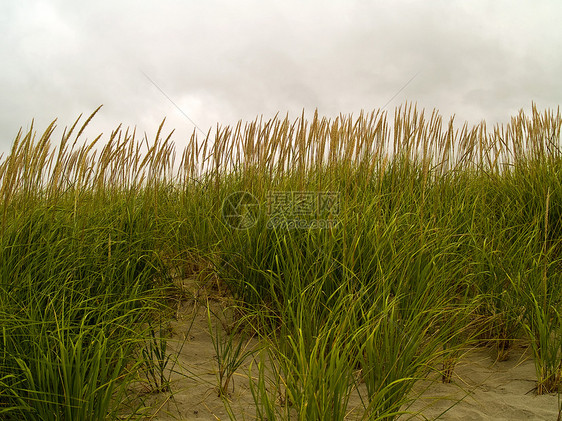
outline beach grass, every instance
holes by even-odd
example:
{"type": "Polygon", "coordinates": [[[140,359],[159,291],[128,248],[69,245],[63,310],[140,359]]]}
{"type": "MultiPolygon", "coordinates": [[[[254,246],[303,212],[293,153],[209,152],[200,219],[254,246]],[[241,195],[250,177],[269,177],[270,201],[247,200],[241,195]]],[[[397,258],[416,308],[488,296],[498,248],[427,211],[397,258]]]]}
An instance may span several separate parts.
{"type": "Polygon", "coordinates": [[[243,358],[256,358],[250,381],[257,419],[394,419],[408,411],[414,386],[433,376],[449,382],[461,352],[479,344],[494,346],[499,359],[507,358],[513,341],[528,341],[537,367],[537,394],[558,392],[562,378],[561,304],[562,166],[559,110],[520,112],[506,125],[488,128],[484,122],[472,127],[445,122],[436,110],[429,114],[408,103],[396,109],[393,116],[383,110],[329,119],[315,113],[312,117],[260,119],[231,127],[219,127],[201,140],[196,133],[178,147],[161,124],[153,140],[136,138],[136,131],[119,127],[107,139],[81,140],[84,129],[96,113],[66,129],[59,141],[52,140],[55,122],[39,136],[33,127],[17,135],[10,152],[0,162],[0,416],[9,420],[88,420],[122,418],[143,369],[151,389],[169,393],[167,343],[152,327],[167,314],[180,277],[192,275],[196,266],[204,267],[207,275],[199,278],[222,285],[244,321],[244,332],[262,343],[261,353],[245,353],[239,339],[212,327],[210,309],[207,313],[222,375],[218,379],[220,393],[226,395],[231,377],[243,358]],[[350,410],[350,395],[359,394],[362,406],[350,410]]]}

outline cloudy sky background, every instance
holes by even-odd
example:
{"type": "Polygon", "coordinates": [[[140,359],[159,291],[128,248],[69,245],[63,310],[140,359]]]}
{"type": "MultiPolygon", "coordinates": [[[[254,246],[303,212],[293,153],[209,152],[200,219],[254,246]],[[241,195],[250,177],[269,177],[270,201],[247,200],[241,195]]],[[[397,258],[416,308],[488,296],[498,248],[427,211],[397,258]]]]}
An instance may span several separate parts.
{"type": "Polygon", "coordinates": [[[533,100],[540,109],[557,108],[562,99],[562,1],[394,1],[246,0],[76,1],[67,0],[3,1],[0,5],[0,153],[7,151],[20,127],[28,128],[32,119],[40,132],[54,119],[58,118],[59,134],[82,113],[87,115],[103,104],[86,137],[91,139],[101,131],[107,136],[120,123],[137,128],[137,132],[153,138],[162,119],[166,117],[166,131],[175,130],[174,140],[179,147],[185,145],[196,124],[205,132],[218,123],[225,125],[262,115],[268,119],[278,112],[296,119],[304,109],[309,116],[317,109],[321,115],[331,117],[384,107],[391,112],[407,100],[429,109],[438,108],[446,119],[454,113],[458,125],[486,120],[489,125],[504,123],[521,108],[529,111],[533,100]]]}

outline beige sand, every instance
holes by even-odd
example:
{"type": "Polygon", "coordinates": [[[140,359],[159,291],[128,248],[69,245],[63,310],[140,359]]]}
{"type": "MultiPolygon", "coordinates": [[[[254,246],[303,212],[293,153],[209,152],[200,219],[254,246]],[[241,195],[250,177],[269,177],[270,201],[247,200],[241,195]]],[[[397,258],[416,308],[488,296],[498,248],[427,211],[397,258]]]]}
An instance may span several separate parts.
{"type": "MultiPolygon", "coordinates": [[[[509,360],[502,362],[494,362],[494,352],[485,348],[477,348],[466,353],[457,365],[452,384],[436,382],[422,388],[421,384],[415,391],[422,394],[409,409],[414,412],[423,411],[413,419],[434,419],[439,416],[444,420],[556,420],[558,416],[558,397],[554,394],[537,396],[534,391],[536,378],[535,369],[529,350],[523,345],[517,345],[511,352],[509,360]]],[[[229,416],[222,401],[217,392],[217,365],[204,307],[200,306],[190,331],[188,332],[193,317],[194,301],[182,302],[178,312],[178,320],[172,323],[173,336],[168,347],[177,354],[177,364],[175,368],[179,373],[173,375],[172,394],[166,393],[146,395],[146,401],[158,409],[146,419],[161,420],[228,420],[229,416]],[[182,342],[181,352],[177,352],[182,342]]],[[[238,419],[255,420],[254,404],[248,384],[248,372],[251,361],[250,357],[238,371],[229,395],[230,404],[238,419]]],[[[357,397],[351,397],[350,406],[360,406],[357,397]]],[[[212,304],[213,311],[219,311],[221,304],[215,300],[212,304]]],[[[413,416],[404,416],[400,419],[409,419],[413,416]]]]}

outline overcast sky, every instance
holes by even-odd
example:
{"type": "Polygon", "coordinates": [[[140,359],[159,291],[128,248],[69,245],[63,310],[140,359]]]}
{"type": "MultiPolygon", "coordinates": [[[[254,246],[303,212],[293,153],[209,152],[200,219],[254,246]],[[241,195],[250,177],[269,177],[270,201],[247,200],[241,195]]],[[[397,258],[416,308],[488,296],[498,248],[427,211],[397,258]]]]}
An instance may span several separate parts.
{"type": "Polygon", "coordinates": [[[562,99],[562,1],[367,1],[173,0],[148,1],[2,0],[0,4],[0,152],[6,152],[20,127],[27,128],[33,118],[40,132],[56,117],[61,128],[72,123],[80,113],[88,114],[103,104],[87,137],[103,131],[106,135],[120,123],[137,127],[137,132],[153,137],[162,118],[167,117],[166,130],[176,129],[174,139],[178,147],[184,146],[196,123],[205,133],[210,127],[254,119],[258,114],[270,119],[276,112],[296,118],[304,110],[310,116],[317,107],[320,114],[330,117],[383,107],[392,112],[396,106],[410,100],[427,109],[438,108],[447,119],[454,113],[459,126],[465,121],[472,123],[485,119],[489,124],[505,122],[521,108],[529,110],[533,100],[541,108],[556,108],[562,99]]]}

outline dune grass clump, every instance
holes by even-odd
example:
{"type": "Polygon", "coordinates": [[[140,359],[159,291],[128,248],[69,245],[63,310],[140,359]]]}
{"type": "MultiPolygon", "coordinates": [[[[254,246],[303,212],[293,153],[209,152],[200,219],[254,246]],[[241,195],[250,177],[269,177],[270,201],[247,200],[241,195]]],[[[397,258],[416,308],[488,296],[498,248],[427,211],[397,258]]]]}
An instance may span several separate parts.
{"type": "MultiPolygon", "coordinates": [[[[218,129],[201,140],[193,134],[176,161],[176,147],[161,124],[153,141],[135,139],[136,132],[118,127],[106,140],[78,141],[91,118],[64,131],[60,143],[52,144],[54,122],[38,139],[34,130],[18,134],[10,153],[0,162],[0,413],[4,419],[94,420],[122,416],[124,402],[130,402],[142,370],[150,390],[171,393],[166,340],[147,327],[170,312],[165,308],[174,288],[174,277],[185,276],[196,255],[230,293],[249,330],[263,345],[260,359],[256,358],[250,380],[257,419],[393,419],[409,411],[415,385],[434,377],[454,383],[455,364],[464,350],[479,343],[494,346],[497,359],[506,359],[515,341],[528,341],[536,361],[538,394],[559,391],[561,378],[561,309],[562,161],[560,151],[560,112],[520,113],[507,125],[488,129],[484,123],[457,128],[434,111],[429,115],[410,104],[397,109],[392,119],[383,111],[335,118],[263,119],[218,129]]],[[[226,397],[233,373],[249,355],[236,345],[242,342],[215,329],[221,396],[226,397]]]]}
{"type": "Polygon", "coordinates": [[[0,409],[4,419],[93,419],[106,419],[127,382],[127,366],[134,364],[133,355],[142,339],[140,328],[150,314],[159,311],[162,287],[168,283],[168,270],[163,263],[154,223],[146,215],[154,205],[149,190],[130,192],[123,190],[123,186],[107,186],[100,180],[106,167],[116,162],[100,162],[96,181],[91,176],[89,145],[75,151],[66,147],[71,131],[65,134],[58,151],[49,149],[51,126],[38,142],[34,142],[32,131],[24,137],[18,135],[12,151],[0,168],[3,219],[1,224],[0,305],[0,344],[0,376],[3,380],[0,395],[0,409]]]}

